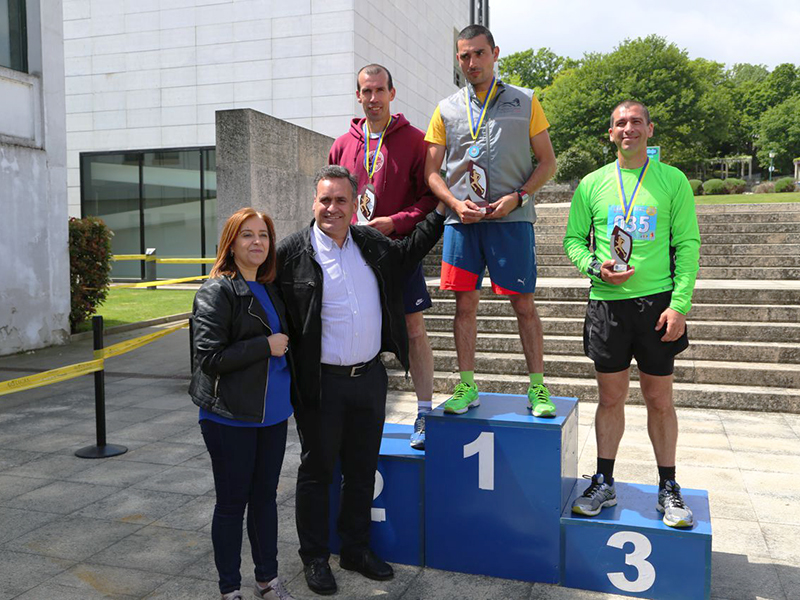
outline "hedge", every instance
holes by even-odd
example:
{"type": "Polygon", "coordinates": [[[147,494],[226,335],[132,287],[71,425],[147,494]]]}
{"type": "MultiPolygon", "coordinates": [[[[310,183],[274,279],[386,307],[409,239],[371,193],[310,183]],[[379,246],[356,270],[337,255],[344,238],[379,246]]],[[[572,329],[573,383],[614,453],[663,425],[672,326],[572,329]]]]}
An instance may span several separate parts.
{"type": "Polygon", "coordinates": [[[702,181],[697,179],[690,179],[689,182],[691,186],[694,196],[698,196],[703,194],[702,181]]]}
{"type": "Polygon", "coordinates": [[[796,185],[794,179],[791,177],[784,177],[775,181],[775,192],[794,192],[796,189],[796,185]]]}
{"type": "Polygon", "coordinates": [[[76,330],[77,325],[95,313],[98,307],[106,298],[110,281],[111,259],[111,238],[113,234],[103,221],[94,217],[88,217],[83,219],[69,218],[69,229],[71,311],[69,317],[72,332],[76,330]]]}
{"type": "Polygon", "coordinates": [[[725,184],[723,180],[719,179],[709,179],[703,183],[703,190],[704,194],[709,195],[719,195],[726,194],[725,184]]]}
{"type": "Polygon", "coordinates": [[[724,181],[726,193],[731,194],[743,194],[746,188],[746,183],[744,180],[735,178],[728,178],[724,181]]]}

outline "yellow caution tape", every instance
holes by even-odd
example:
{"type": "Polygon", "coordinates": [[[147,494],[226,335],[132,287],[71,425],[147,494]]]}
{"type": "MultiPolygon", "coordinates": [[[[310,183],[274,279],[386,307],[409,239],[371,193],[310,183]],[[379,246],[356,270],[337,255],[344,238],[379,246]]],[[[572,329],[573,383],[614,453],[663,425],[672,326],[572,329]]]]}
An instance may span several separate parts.
{"type": "Polygon", "coordinates": [[[188,323],[183,323],[179,325],[172,326],[156,332],[115,344],[93,352],[96,359],[108,358],[126,353],[179,330],[188,327],[188,323]]]}
{"type": "Polygon", "coordinates": [[[137,288],[145,288],[149,287],[169,285],[207,279],[209,275],[165,280],[160,280],[148,282],[142,282],[131,284],[122,284],[109,286],[112,289],[137,288]]]}
{"type": "Polygon", "coordinates": [[[119,254],[115,255],[112,255],[112,260],[116,261],[137,260],[146,260],[146,255],[142,254],[119,254]]]}
{"type": "Polygon", "coordinates": [[[155,263],[165,264],[212,264],[216,262],[216,258],[156,258],[155,263]]]}
{"type": "Polygon", "coordinates": [[[27,376],[7,381],[0,382],[0,395],[3,395],[44,386],[78,377],[83,375],[102,370],[104,361],[101,359],[94,360],[54,369],[37,374],[27,376]]]}

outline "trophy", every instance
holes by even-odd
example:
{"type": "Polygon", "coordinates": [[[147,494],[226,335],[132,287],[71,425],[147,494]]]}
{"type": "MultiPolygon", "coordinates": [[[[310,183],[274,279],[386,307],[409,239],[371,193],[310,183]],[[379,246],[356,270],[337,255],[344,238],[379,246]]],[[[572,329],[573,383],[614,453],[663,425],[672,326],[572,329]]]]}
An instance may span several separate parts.
{"type": "Polygon", "coordinates": [[[631,257],[633,240],[631,235],[628,232],[616,225],[615,224],[610,240],[610,245],[611,255],[615,262],[613,269],[614,272],[622,272],[628,270],[628,263],[631,257]]]}
{"type": "Polygon", "coordinates": [[[469,199],[477,205],[482,212],[491,212],[490,204],[487,199],[488,185],[488,177],[485,169],[470,160],[468,171],[468,193],[469,199]]]}

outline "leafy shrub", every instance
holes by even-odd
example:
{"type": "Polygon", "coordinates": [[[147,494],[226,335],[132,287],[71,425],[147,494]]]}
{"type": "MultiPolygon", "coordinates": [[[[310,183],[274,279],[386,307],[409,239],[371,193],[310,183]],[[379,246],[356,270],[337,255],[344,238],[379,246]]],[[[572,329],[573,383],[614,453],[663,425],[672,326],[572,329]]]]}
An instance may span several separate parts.
{"type": "Polygon", "coordinates": [[[727,178],[724,182],[726,193],[731,194],[741,194],[745,192],[746,186],[746,182],[743,180],[735,178],[727,178]]]}
{"type": "Polygon", "coordinates": [[[697,179],[690,179],[689,182],[692,189],[694,196],[698,196],[703,194],[702,184],[703,185],[702,181],[697,179]]]}
{"type": "Polygon", "coordinates": [[[753,191],[757,194],[770,193],[775,193],[775,184],[772,182],[763,182],[754,187],[753,191]]]}
{"type": "Polygon", "coordinates": [[[726,194],[725,184],[723,180],[719,179],[709,179],[703,183],[703,191],[705,195],[717,195],[726,194]]]}
{"type": "Polygon", "coordinates": [[[775,192],[781,193],[786,192],[794,192],[796,189],[796,185],[794,179],[791,177],[784,177],[775,181],[775,192]]]}
{"type": "Polygon", "coordinates": [[[83,219],[70,218],[69,223],[71,310],[69,317],[72,332],[76,330],[77,325],[96,312],[97,308],[106,298],[110,281],[111,241],[112,233],[101,219],[88,217],[83,219]]]}
{"type": "Polygon", "coordinates": [[[563,182],[567,182],[581,178],[595,169],[595,163],[590,153],[583,149],[575,147],[571,147],[559,155],[557,161],[557,170],[555,176],[556,181],[563,182]]]}

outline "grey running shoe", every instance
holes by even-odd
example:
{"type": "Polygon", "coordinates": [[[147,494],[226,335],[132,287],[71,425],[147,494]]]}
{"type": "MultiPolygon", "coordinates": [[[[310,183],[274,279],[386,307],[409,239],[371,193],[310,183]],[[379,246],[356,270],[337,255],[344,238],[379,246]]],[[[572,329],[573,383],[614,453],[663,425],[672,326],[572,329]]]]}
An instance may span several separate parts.
{"type": "Polygon", "coordinates": [[[410,437],[410,447],[417,450],[425,450],[425,418],[428,412],[420,412],[415,420],[413,433],[410,437]]]}
{"type": "Polygon", "coordinates": [[[222,593],[221,598],[223,600],[244,600],[240,590],[236,590],[223,595],[222,593]]]}
{"type": "Polygon", "coordinates": [[[663,523],[668,526],[678,528],[687,528],[692,527],[694,523],[692,511],[686,505],[682,497],[679,484],[673,480],[669,480],[665,482],[665,488],[659,489],[658,498],[657,510],[663,514],[663,523]]]}
{"type": "Polygon", "coordinates": [[[583,479],[590,479],[591,483],[581,496],[577,497],[573,503],[572,508],[573,513],[589,516],[596,516],[603,508],[615,506],[617,503],[615,489],[613,483],[613,479],[611,484],[605,483],[603,475],[598,473],[593,476],[583,475],[583,479]]]}
{"type": "Polygon", "coordinates": [[[295,600],[293,596],[286,589],[280,579],[276,577],[268,583],[266,588],[261,588],[256,584],[254,584],[254,589],[255,597],[264,600],[295,600]]]}

